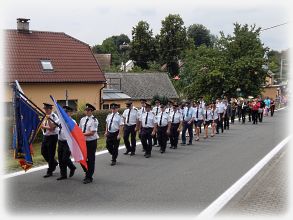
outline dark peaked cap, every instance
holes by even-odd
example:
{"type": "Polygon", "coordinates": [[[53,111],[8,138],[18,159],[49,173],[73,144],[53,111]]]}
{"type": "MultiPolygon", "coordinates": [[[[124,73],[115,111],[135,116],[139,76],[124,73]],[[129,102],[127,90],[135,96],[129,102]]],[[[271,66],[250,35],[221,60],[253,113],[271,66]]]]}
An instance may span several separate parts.
{"type": "Polygon", "coordinates": [[[94,106],[88,103],[86,103],[86,110],[89,109],[93,111],[97,110],[96,109],[94,106]]]}
{"type": "Polygon", "coordinates": [[[44,110],[46,108],[52,109],[53,105],[48,103],[43,103],[44,107],[43,106],[44,110]]]}
{"type": "Polygon", "coordinates": [[[69,112],[72,112],[73,110],[74,109],[68,106],[63,106],[63,109],[69,112]]]}

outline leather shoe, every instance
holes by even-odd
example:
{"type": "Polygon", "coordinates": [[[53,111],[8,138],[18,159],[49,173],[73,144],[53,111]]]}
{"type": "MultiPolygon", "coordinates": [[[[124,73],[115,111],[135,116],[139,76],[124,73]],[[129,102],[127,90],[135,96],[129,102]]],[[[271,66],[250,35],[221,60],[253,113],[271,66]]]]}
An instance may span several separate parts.
{"type": "Polygon", "coordinates": [[[163,150],[160,151],[161,155],[162,154],[166,152],[163,150]]]}
{"type": "Polygon", "coordinates": [[[130,156],[136,155],[135,154],[135,152],[131,152],[130,156]]]}
{"type": "Polygon", "coordinates": [[[131,151],[127,151],[123,154],[125,155],[129,155],[127,154],[131,151]]]}
{"type": "Polygon", "coordinates": [[[62,176],[56,179],[59,180],[63,180],[68,178],[66,176],[62,176]]]}
{"type": "Polygon", "coordinates": [[[91,181],[93,180],[89,178],[85,178],[87,179],[84,179],[83,183],[86,184],[93,182],[91,181]]]}
{"type": "Polygon", "coordinates": [[[192,143],[188,143],[187,145],[192,145],[192,143]]]}
{"type": "Polygon", "coordinates": [[[72,177],[74,175],[76,168],[72,168],[74,169],[70,169],[70,172],[69,177],[72,177]]]}
{"type": "Polygon", "coordinates": [[[42,177],[46,178],[53,176],[52,175],[52,173],[48,173],[42,177]]]}
{"type": "Polygon", "coordinates": [[[116,165],[116,161],[112,161],[110,165],[112,166],[116,165]]]}
{"type": "Polygon", "coordinates": [[[144,157],[146,158],[150,158],[151,156],[152,155],[148,154],[144,157]]]}

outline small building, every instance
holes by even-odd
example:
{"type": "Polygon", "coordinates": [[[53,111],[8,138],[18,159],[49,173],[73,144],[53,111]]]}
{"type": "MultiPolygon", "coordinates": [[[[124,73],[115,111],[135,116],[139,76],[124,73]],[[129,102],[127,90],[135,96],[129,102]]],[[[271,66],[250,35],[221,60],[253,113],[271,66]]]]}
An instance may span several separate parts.
{"type": "Polygon", "coordinates": [[[140,105],[140,99],[145,99],[150,102],[155,95],[165,96],[171,100],[175,100],[179,98],[179,97],[167,73],[158,72],[150,73],[128,73],[125,72],[121,73],[104,73],[107,80],[107,89],[103,89],[103,106],[109,105],[110,103],[119,101],[119,99],[110,99],[105,95],[104,91],[108,92],[108,89],[114,89],[119,92],[124,94],[123,97],[119,103],[122,108],[126,108],[125,101],[129,100],[132,101],[134,106],[139,107],[140,105]],[[126,99],[126,95],[130,97],[129,99],[126,99]]]}
{"type": "Polygon", "coordinates": [[[12,99],[12,89],[8,85],[13,83],[18,80],[26,96],[32,100],[37,106],[42,107],[43,102],[53,103],[48,95],[52,95],[60,104],[65,104],[66,99],[71,107],[75,108],[88,102],[94,105],[97,109],[101,109],[101,103],[102,89],[106,82],[105,76],[95,58],[89,45],[81,41],[62,32],[36,31],[29,29],[29,19],[18,18],[17,21],[17,29],[3,31],[6,41],[4,46],[4,50],[6,61],[4,68],[6,75],[6,98],[5,102],[11,103],[12,99]]]}

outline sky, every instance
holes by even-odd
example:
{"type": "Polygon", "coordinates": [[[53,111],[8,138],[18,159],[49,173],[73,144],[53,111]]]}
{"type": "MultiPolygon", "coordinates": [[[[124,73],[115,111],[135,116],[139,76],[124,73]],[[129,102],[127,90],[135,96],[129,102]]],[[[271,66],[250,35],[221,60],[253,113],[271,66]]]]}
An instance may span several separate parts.
{"type": "MultiPolygon", "coordinates": [[[[243,24],[256,25],[257,27],[266,28],[290,21],[289,12],[289,1],[285,0],[248,0],[244,1],[236,0],[207,0],[203,1],[195,0],[191,1],[187,0],[122,0],[50,0],[0,0],[2,18],[0,24],[3,29],[16,29],[16,18],[22,17],[30,19],[30,29],[35,30],[64,32],[92,46],[97,44],[101,44],[104,39],[113,35],[126,34],[131,40],[131,29],[141,20],[147,21],[152,29],[154,34],[158,34],[161,27],[161,21],[169,14],[179,14],[182,18],[186,27],[192,24],[201,24],[207,27],[212,34],[219,35],[220,30],[227,34],[233,34],[233,23],[237,22],[243,24]]],[[[265,46],[275,50],[284,50],[289,48],[289,28],[291,23],[262,32],[260,37],[265,46]]]]}

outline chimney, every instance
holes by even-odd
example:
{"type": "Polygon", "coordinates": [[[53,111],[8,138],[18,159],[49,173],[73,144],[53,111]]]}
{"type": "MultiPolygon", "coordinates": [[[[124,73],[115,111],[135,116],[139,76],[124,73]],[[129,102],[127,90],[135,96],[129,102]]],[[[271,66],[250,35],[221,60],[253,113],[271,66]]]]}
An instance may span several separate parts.
{"type": "Polygon", "coordinates": [[[21,33],[30,33],[29,28],[29,22],[27,22],[31,19],[21,18],[17,18],[17,31],[21,33]]]}

